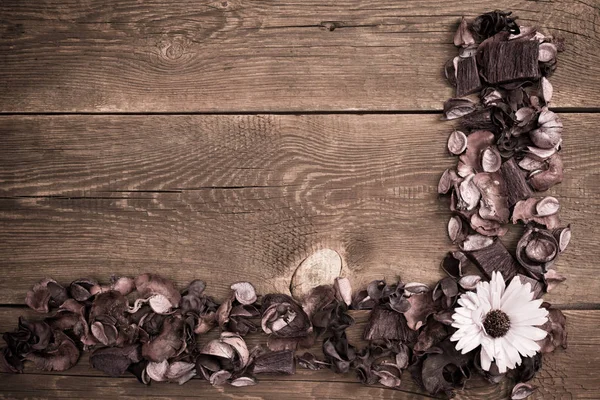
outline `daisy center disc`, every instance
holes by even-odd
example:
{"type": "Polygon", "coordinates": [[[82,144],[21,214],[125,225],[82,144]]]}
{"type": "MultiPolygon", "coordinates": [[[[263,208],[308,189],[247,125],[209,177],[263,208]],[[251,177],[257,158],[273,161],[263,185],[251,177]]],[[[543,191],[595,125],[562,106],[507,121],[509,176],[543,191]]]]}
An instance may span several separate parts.
{"type": "Polygon", "coordinates": [[[507,314],[501,310],[497,309],[495,310],[491,310],[486,316],[483,325],[487,334],[494,338],[502,337],[509,331],[510,325],[510,320],[507,314]]]}

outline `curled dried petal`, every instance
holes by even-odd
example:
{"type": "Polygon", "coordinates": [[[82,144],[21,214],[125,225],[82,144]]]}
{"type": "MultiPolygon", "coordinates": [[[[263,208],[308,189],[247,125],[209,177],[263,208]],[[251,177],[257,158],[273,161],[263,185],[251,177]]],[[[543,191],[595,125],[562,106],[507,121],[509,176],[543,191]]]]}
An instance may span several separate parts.
{"type": "Polygon", "coordinates": [[[530,384],[521,382],[516,384],[513,389],[511,395],[511,400],[521,400],[525,399],[530,396],[536,391],[537,387],[530,384]]]}
{"type": "Polygon", "coordinates": [[[257,299],[256,292],[254,286],[248,282],[239,282],[231,285],[231,289],[235,292],[235,296],[237,301],[242,304],[247,305],[253,304],[257,299]]]}
{"type": "Polygon", "coordinates": [[[452,154],[459,155],[465,151],[467,147],[467,136],[463,132],[459,131],[453,131],[449,136],[447,145],[448,149],[452,154]]]}

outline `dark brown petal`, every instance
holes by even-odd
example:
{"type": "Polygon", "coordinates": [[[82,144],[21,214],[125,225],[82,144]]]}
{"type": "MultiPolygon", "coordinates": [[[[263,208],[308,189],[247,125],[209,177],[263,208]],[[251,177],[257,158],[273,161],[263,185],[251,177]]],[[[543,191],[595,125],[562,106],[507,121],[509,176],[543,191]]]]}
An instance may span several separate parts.
{"type": "Polygon", "coordinates": [[[454,45],[458,47],[467,47],[476,43],[471,32],[469,28],[469,23],[463,16],[453,39],[454,45]]]}
{"type": "Polygon", "coordinates": [[[512,279],[518,271],[519,265],[505,247],[500,240],[492,240],[492,244],[488,246],[475,251],[468,252],[467,255],[480,269],[488,278],[491,278],[492,272],[499,271],[505,280],[512,279]]]}
{"type": "Polygon", "coordinates": [[[137,363],[141,361],[141,354],[140,347],[137,343],[136,345],[129,345],[121,348],[115,347],[100,348],[94,351],[90,357],[90,363],[92,367],[101,371],[110,376],[117,377],[121,375],[126,371],[132,363],[137,363]]]}
{"type": "Polygon", "coordinates": [[[525,399],[530,396],[536,391],[537,387],[527,383],[519,383],[514,386],[514,387],[511,394],[511,400],[521,400],[525,399]]]}
{"type": "Polygon", "coordinates": [[[178,307],[181,300],[181,296],[179,292],[175,287],[172,281],[155,274],[146,273],[139,276],[135,279],[135,286],[141,298],[148,298],[153,295],[158,294],[165,296],[169,300],[173,307],[178,307]]]}
{"type": "Polygon", "coordinates": [[[204,354],[217,357],[228,359],[233,359],[235,355],[235,352],[232,346],[218,339],[214,339],[207,343],[201,350],[201,354],[204,354]]]}
{"type": "Polygon", "coordinates": [[[447,194],[455,185],[459,184],[462,180],[456,173],[455,171],[450,169],[446,169],[442,175],[439,181],[438,186],[438,194],[447,194]]]}
{"type": "Polygon", "coordinates": [[[398,340],[402,342],[408,342],[414,335],[408,327],[406,319],[403,315],[395,311],[385,309],[380,306],[376,306],[371,312],[369,316],[369,320],[363,335],[365,340],[398,340]]]}
{"type": "Polygon", "coordinates": [[[414,352],[424,352],[428,350],[439,343],[448,336],[448,330],[445,325],[437,321],[433,321],[425,326],[418,336],[417,342],[414,346],[414,352]]]}
{"type": "Polygon", "coordinates": [[[404,313],[407,323],[407,325],[410,329],[417,330],[426,323],[428,316],[435,312],[431,291],[430,292],[410,296],[408,299],[411,305],[410,309],[404,313]]]}
{"type": "Polygon", "coordinates": [[[495,138],[493,133],[485,130],[478,130],[471,133],[467,138],[467,150],[460,156],[458,166],[458,174],[463,177],[464,177],[477,172],[481,172],[481,154],[484,149],[494,144],[495,138]]]}
{"type": "Polygon", "coordinates": [[[447,145],[448,149],[452,154],[459,155],[465,151],[467,147],[467,136],[463,132],[459,131],[453,131],[449,136],[447,145]]]}
{"type": "Polygon", "coordinates": [[[504,236],[508,232],[508,228],[497,221],[486,219],[481,218],[479,214],[476,213],[471,216],[470,224],[473,229],[478,233],[482,235],[489,236],[504,236]]]}
{"type": "Polygon", "coordinates": [[[553,229],[559,225],[560,221],[557,214],[553,214],[546,216],[538,216],[537,211],[537,206],[540,200],[536,198],[530,198],[526,200],[518,202],[513,209],[512,222],[516,224],[518,220],[522,220],[523,222],[528,223],[532,221],[545,226],[551,229],[553,229]]]}
{"type": "Polygon", "coordinates": [[[317,370],[322,369],[330,365],[329,363],[322,361],[318,360],[312,353],[306,352],[302,355],[297,357],[298,363],[302,368],[313,370],[317,370]]]}
{"type": "Polygon", "coordinates": [[[244,305],[249,305],[254,303],[257,299],[256,292],[254,286],[248,282],[239,282],[231,285],[231,289],[234,291],[236,300],[240,303],[244,305]]]}
{"type": "Polygon", "coordinates": [[[69,290],[71,297],[78,301],[85,301],[89,299],[92,295],[90,292],[91,288],[98,285],[98,282],[94,280],[85,278],[81,278],[72,282],[69,287],[69,290]]]}
{"type": "Polygon", "coordinates": [[[476,110],[476,104],[471,101],[467,99],[457,98],[453,98],[448,100],[444,104],[444,117],[449,120],[460,118],[476,110]]]}
{"type": "Polygon", "coordinates": [[[518,166],[513,157],[503,163],[501,167],[500,172],[506,185],[506,190],[508,205],[508,207],[512,207],[520,200],[526,199],[532,196],[533,193],[525,178],[525,173],[518,166]]]}
{"type": "Polygon", "coordinates": [[[323,343],[322,349],[327,361],[331,363],[332,370],[337,373],[345,373],[349,371],[351,364],[356,359],[356,353],[354,347],[348,343],[345,333],[343,333],[339,336],[333,336],[326,339],[323,343]]]}
{"type": "Polygon", "coordinates": [[[220,337],[220,341],[227,344],[233,348],[237,354],[239,362],[236,365],[236,369],[243,369],[248,364],[249,360],[249,353],[248,349],[244,340],[241,336],[234,333],[228,332],[222,332],[220,337]]]}
{"type": "Polygon", "coordinates": [[[529,177],[529,181],[532,187],[538,191],[544,191],[558,183],[562,182],[563,176],[563,164],[559,154],[553,154],[547,161],[548,165],[547,169],[533,174],[529,177]]]}
{"type": "Polygon", "coordinates": [[[260,355],[254,359],[253,370],[253,374],[280,374],[291,375],[295,373],[295,362],[294,351],[288,350],[282,350],[284,351],[268,352],[260,355]]]}
{"type": "Polygon", "coordinates": [[[450,276],[458,279],[462,276],[464,264],[469,261],[463,252],[459,251],[454,252],[448,252],[444,258],[441,263],[441,268],[450,276]]]}
{"type": "Polygon", "coordinates": [[[147,359],[154,362],[162,362],[163,360],[171,358],[179,354],[185,349],[185,343],[183,340],[183,322],[180,316],[174,315],[167,318],[163,323],[162,329],[159,335],[149,342],[143,344],[142,349],[142,355],[147,359]]]}
{"type": "Polygon", "coordinates": [[[96,295],[91,307],[89,317],[90,322],[94,322],[95,320],[104,316],[109,316],[118,319],[123,317],[128,308],[128,300],[120,292],[114,291],[108,291],[96,295]]]}
{"type": "Polygon", "coordinates": [[[34,310],[41,313],[48,313],[50,307],[59,307],[63,302],[67,300],[68,296],[65,289],[54,280],[50,278],[46,278],[33,286],[32,290],[28,291],[25,301],[28,306],[34,310]]]}
{"type": "Polygon", "coordinates": [[[334,302],[335,298],[335,291],[332,285],[321,285],[314,288],[303,298],[302,303],[302,308],[307,315],[311,318],[315,312],[322,309],[333,302],[334,302]]]}
{"type": "Polygon", "coordinates": [[[290,338],[307,336],[312,330],[312,326],[309,317],[295,301],[289,296],[281,294],[268,294],[263,297],[261,324],[263,331],[268,334],[272,334],[279,337],[290,338]]]}
{"type": "Polygon", "coordinates": [[[387,369],[373,370],[374,374],[380,378],[378,382],[384,386],[392,388],[398,388],[401,384],[400,371],[395,368],[391,368],[387,369]]]}
{"type": "Polygon", "coordinates": [[[473,356],[469,353],[464,355],[456,350],[454,344],[447,339],[438,345],[442,351],[439,355],[434,353],[428,355],[423,362],[421,374],[424,387],[430,394],[434,395],[441,392],[449,392],[455,387],[459,385],[463,382],[465,377],[462,369],[466,368],[473,356]],[[456,373],[449,373],[454,369],[456,373]]]}
{"type": "Polygon", "coordinates": [[[135,280],[129,277],[111,277],[112,284],[111,285],[111,289],[117,291],[126,296],[132,292],[136,289],[135,284],[135,280]]]}
{"type": "Polygon", "coordinates": [[[229,321],[229,317],[231,312],[234,296],[232,295],[223,302],[218,308],[216,312],[216,319],[220,328],[224,330],[226,325],[229,321]]]}
{"type": "Polygon", "coordinates": [[[2,348],[0,351],[0,373],[23,373],[23,364],[19,356],[12,353],[9,348],[2,348]]]}
{"type": "Polygon", "coordinates": [[[465,275],[460,279],[458,283],[463,289],[470,290],[474,290],[477,286],[477,284],[481,281],[481,277],[478,275],[465,275]]]}
{"type": "Polygon", "coordinates": [[[33,362],[38,369],[49,371],[64,371],[69,369],[77,363],[80,353],[74,342],[67,336],[63,333],[58,331],[54,333],[54,344],[51,349],[50,347],[44,351],[28,353],[25,357],[26,359],[33,362]]]}
{"type": "Polygon", "coordinates": [[[558,347],[567,348],[566,318],[560,310],[551,308],[548,303],[544,303],[544,306],[549,310],[548,321],[539,328],[546,330],[548,334],[543,340],[537,342],[541,348],[541,353],[548,353],[553,351],[558,347]]]}
{"type": "Polygon", "coordinates": [[[566,277],[563,276],[557,272],[553,269],[548,269],[544,275],[544,280],[546,284],[546,290],[547,292],[551,292],[557,285],[565,281],[566,277]]]}
{"type": "Polygon", "coordinates": [[[516,253],[517,259],[522,266],[526,268],[529,273],[537,279],[541,279],[547,268],[551,266],[558,254],[558,243],[550,231],[538,228],[528,227],[518,243],[516,253]]]}

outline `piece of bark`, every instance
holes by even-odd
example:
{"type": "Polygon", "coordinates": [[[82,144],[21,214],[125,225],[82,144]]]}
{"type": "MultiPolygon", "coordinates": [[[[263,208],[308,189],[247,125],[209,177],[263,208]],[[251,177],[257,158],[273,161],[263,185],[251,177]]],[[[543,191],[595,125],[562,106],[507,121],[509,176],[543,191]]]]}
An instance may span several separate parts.
{"type": "Polygon", "coordinates": [[[253,369],[253,374],[260,374],[264,373],[273,374],[284,374],[291,375],[295,373],[295,364],[294,351],[290,350],[284,350],[282,351],[268,352],[257,357],[254,362],[253,369]]]}
{"type": "Polygon", "coordinates": [[[369,320],[364,332],[364,340],[398,340],[402,342],[411,341],[415,336],[409,328],[405,317],[400,313],[382,308],[380,306],[376,306],[372,311],[370,315],[369,320]]]}
{"type": "Polygon", "coordinates": [[[513,158],[511,158],[503,163],[500,169],[500,172],[503,176],[506,187],[506,191],[508,198],[508,206],[512,207],[520,200],[526,199],[532,196],[533,192],[526,180],[526,176],[525,171],[521,170],[513,158]]]}
{"type": "Polygon", "coordinates": [[[522,80],[537,79],[541,76],[538,64],[539,42],[535,41],[490,41],[481,47],[478,59],[485,79],[491,84],[505,83],[517,80],[522,80]]]}
{"type": "Polygon", "coordinates": [[[505,280],[511,279],[518,273],[519,265],[517,262],[504,246],[500,240],[495,240],[493,244],[476,251],[466,252],[467,256],[473,261],[488,278],[491,278],[492,272],[499,271],[505,280]]]}
{"type": "Polygon", "coordinates": [[[481,88],[481,83],[479,73],[475,56],[466,58],[462,58],[457,62],[456,79],[457,84],[456,89],[456,96],[461,97],[479,91],[481,88]]]}

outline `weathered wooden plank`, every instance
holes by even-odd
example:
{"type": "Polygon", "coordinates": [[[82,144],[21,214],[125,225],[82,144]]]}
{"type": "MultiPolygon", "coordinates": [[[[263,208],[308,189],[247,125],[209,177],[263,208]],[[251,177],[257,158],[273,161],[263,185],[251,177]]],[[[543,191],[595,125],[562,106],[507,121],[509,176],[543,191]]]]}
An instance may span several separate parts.
{"type": "Polygon", "coordinates": [[[473,16],[495,9],[513,10],[524,24],[536,25],[567,40],[567,50],[560,58],[560,66],[552,81],[555,85],[555,105],[562,107],[597,107],[600,102],[600,77],[598,3],[594,1],[565,0],[546,2],[520,0],[459,2],[441,4],[425,0],[399,1],[390,0],[296,1],[183,1],[174,7],[170,1],[93,0],[86,2],[49,0],[39,1],[7,0],[0,3],[0,77],[0,110],[11,112],[84,111],[88,112],[211,111],[398,110],[440,110],[443,100],[452,95],[441,74],[443,62],[457,54],[451,40],[461,15],[473,16]]]}
{"type": "MultiPolygon", "coordinates": [[[[153,384],[149,389],[139,385],[133,377],[106,378],[89,367],[85,356],[77,366],[65,373],[42,373],[28,368],[23,376],[0,375],[0,391],[4,396],[20,398],[27,397],[81,397],[86,383],[90,388],[89,398],[94,398],[119,395],[124,397],[147,396],[154,398],[173,397],[197,397],[201,398],[232,397],[269,398],[277,393],[280,397],[301,398],[367,398],[417,398],[412,392],[419,391],[406,372],[403,377],[403,393],[381,388],[366,388],[356,383],[352,374],[338,375],[326,370],[316,371],[298,370],[296,375],[287,377],[260,376],[261,381],[258,386],[251,388],[212,388],[207,383],[194,380],[182,387],[166,384],[153,384]]],[[[539,389],[533,399],[559,399],[568,398],[595,399],[600,388],[596,374],[600,367],[600,357],[594,350],[600,343],[597,327],[600,322],[600,310],[565,310],[569,332],[569,348],[546,356],[543,368],[533,382],[539,389]]],[[[457,399],[508,399],[510,390],[510,382],[495,386],[476,379],[468,383],[467,390],[458,394],[457,399]]],[[[17,317],[22,314],[30,316],[34,313],[25,309],[5,308],[0,307],[0,332],[13,329],[17,317]]],[[[347,330],[350,342],[360,347],[365,343],[360,338],[366,322],[367,312],[353,312],[357,323],[347,330]]],[[[248,340],[249,345],[262,343],[259,335],[249,335],[248,340]]]]}
{"type": "MultiPolygon", "coordinates": [[[[0,118],[2,153],[0,160],[0,261],[0,303],[22,304],[25,292],[39,279],[48,274],[65,283],[88,274],[105,281],[112,274],[133,275],[147,271],[161,272],[183,285],[195,277],[208,280],[210,292],[223,297],[232,281],[251,280],[262,293],[287,290],[292,275],[299,262],[318,248],[329,247],[339,251],[345,259],[344,272],[358,288],[373,279],[402,277],[406,281],[435,282],[441,275],[438,263],[451,245],[446,236],[446,222],[450,215],[446,201],[439,200],[435,187],[442,171],[456,161],[445,154],[445,142],[452,125],[440,122],[436,115],[319,115],[299,116],[265,115],[257,116],[69,116],[0,118]]],[[[566,114],[564,147],[565,181],[551,192],[561,200],[563,221],[573,223],[574,241],[556,265],[569,279],[547,298],[554,303],[596,303],[600,284],[597,275],[600,186],[600,143],[595,139],[600,116],[593,114],[566,114]]],[[[508,237],[509,246],[515,244],[516,232],[508,237]]]]}

